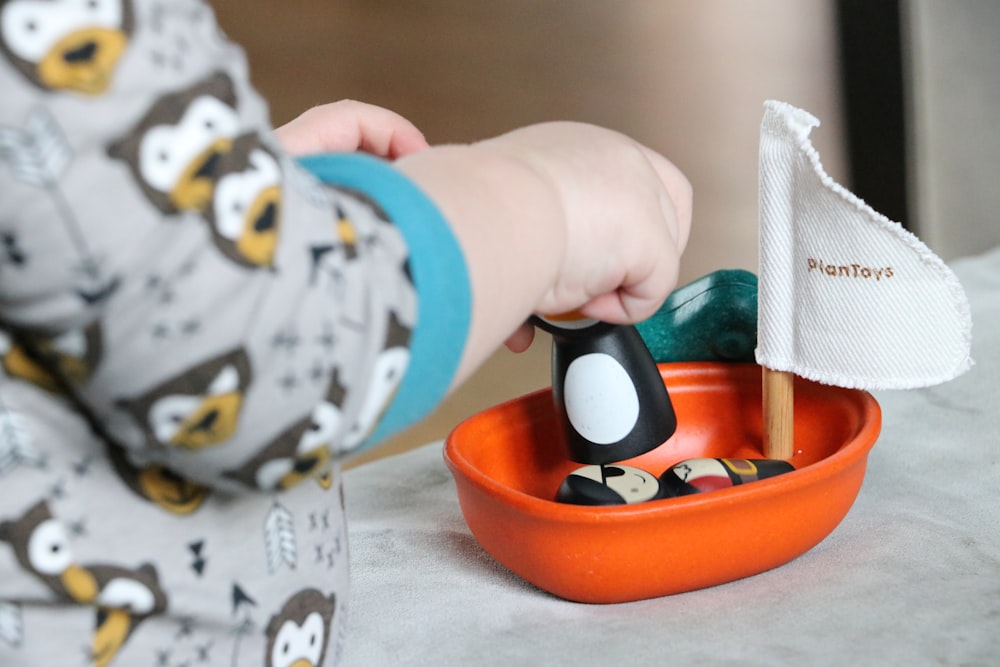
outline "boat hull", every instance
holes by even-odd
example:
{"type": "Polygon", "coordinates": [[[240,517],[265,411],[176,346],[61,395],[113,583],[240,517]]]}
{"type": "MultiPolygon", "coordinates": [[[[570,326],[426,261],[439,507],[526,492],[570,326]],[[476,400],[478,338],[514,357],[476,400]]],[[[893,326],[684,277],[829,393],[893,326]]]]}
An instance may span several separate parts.
{"type": "MultiPolygon", "coordinates": [[[[481,546],[506,568],[545,591],[569,600],[592,603],[616,603],[676,594],[743,578],[780,566],[814,547],[835,529],[853,504],[864,479],[868,453],[878,437],[881,421],[880,407],[869,393],[796,380],[794,472],[708,493],[627,505],[594,507],[560,503],[553,500],[561,483],[579,464],[568,458],[550,390],[541,390],[480,412],[457,426],[445,441],[445,461],[454,477],[460,506],[466,521],[481,546]]],[[[762,459],[761,370],[757,365],[692,362],[659,365],[677,414],[678,431],[657,449],[622,463],[644,469],[656,476],[682,460],[700,457],[762,459]]]]}

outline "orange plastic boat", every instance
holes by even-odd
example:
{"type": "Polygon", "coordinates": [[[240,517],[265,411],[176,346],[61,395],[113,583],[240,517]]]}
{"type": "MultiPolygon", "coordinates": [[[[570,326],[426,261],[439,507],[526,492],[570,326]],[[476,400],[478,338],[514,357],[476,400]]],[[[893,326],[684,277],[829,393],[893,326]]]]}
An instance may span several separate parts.
{"type": "MultiPolygon", "coordinates": [[[[795,380],[795,471],[772,478],[701,494],[628,505],[594,507],[560,503],[553,500],[563,478],[581,465],[568,459],[548,388],[480,412],[457,426],[446,440],[445,460],[455,479],[460,507],[473,534],[486,551],[517,575],[550,593],[569,600],[592,603],[618,603],[685,592],[750,576],[786,563],[818,544],[839,524],[857,497],[864,477],[868,454],[879,434],[882,416],[876,400],[866,392],[795,380]]],[[[664,445],[624,463],[657,475],[684,459],[704,457],[760,459],[762,455],[761,370],[757,365],[695,362],[661,364],[659,368],[677,412],[678,430],[664,445]]]]}

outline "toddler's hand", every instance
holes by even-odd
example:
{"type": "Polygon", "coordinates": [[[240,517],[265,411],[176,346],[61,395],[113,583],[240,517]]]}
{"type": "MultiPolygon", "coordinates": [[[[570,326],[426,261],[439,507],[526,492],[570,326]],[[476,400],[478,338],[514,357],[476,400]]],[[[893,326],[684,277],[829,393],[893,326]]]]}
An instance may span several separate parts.
{"type": "Polygon", "coordinates": [[[536,313],[554,314],[576,309],[593,318],[619,323],[635,323],[653,314],[677,282],[680,256],[687,243],[691,219],[691,186],[685,176],[663,156],[617,132],[579,123],[560,122],[529,126],[480,144],[501,151],[532,166],[551,185],[557,196],[566,227],[565,247],[558,276],[536,306],[536,313]]]}
{"type": "Polygon", "coordinates": [[[691,218],[692,188],[682,173],[662,156],[619,133],[585,124],[561,122],[527,127],[471,146],[442,146],[419,152],[398,162],[397,166],[412,177],[436,202],[451,225],[466,255],[474,299],[472,322],[458,381],[504,339],[512,350],[523,349],[531,340],[531,329],[522,325],[531,313],[555,314],[578,309],[590,317],[617,323],[635,323],[653,314],[676,284],[680,256],[687,242],[691,218]]]}
{"type": "Polygon", "coordinates": [[[428,147],[422,132],[400,115],[381,107],[351,100],[343,100],[311,108],[288,123],[276,129],[275,133],[285,150],[296,156],[327,152],[349,152],[362,151],[388,159],[395,159],[428,147]]]}
{"type": "MultiPolygon", "coordinates": [[[[684,174],[662,156],[622,134],[583,124],[562,122],[525,127],[482,144],[507,151],[525,161],[550,181],[558,195],[568,228],[566,250],[560,275],[539,303],[535,312],[553,314],[577,309],[594,318],[617,323],[634,323],[651,315],[676,283],[679,259],[690,233],[692,189],[684,174]]],[[[533,340],[534,328],[525,323],[505,340],[507,347],[516,352],[526,349],[533,340]]]]}

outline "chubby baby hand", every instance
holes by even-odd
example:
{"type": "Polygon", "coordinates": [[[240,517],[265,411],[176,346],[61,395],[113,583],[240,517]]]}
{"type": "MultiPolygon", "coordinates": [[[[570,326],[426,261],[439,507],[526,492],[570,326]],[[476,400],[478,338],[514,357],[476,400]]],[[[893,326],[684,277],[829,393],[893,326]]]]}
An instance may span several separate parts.
{"type": "Polygon", "coordinates": [[[516,351],[530,343],[532,329],[523,325],[531,313],[554,314],[577,310],[589,317],[616,323],[634,323],[652,315],[677,284],[680,257],[687,242],[691,220],[692,194],[690,183],[678,168],[653,150],[617,132],[582,123],[558,122],[529,126],[471,145],[438,146],[397,161],[397,167],[412,178],[439,206],[465,252],[473,294],[472,324],[461,371],[474,366],[493,345],[502,341],[516,351]]]}
{"type": "MultiPolygon", "coordinates": [[[[692,191],[689,181],[678,168],[660,154],[618,132],[580,123],[560,122],[530,126],[484,142],[527,163],[549,182],[558,199],[565,227],[564,248],[556,277],[536,306],[536,312],[553,314],[575,309],[590,317],[615,323],[633,323],[651,316],[677,283],[680,257],[688,241],[692,210],[692,191]]],[[[516,352],[531,343],[531,329],[522,325],[506,342],[516,352]]]]}

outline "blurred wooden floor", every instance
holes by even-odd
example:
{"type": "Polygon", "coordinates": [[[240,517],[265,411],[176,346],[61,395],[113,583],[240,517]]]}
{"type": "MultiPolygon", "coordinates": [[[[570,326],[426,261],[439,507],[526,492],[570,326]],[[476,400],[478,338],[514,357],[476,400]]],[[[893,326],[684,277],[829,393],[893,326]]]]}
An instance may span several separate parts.
{"type": "MultiPolygon", "coordinates": [[[[833,32],[833,9],[827,0],[553,0],[273,0],[213,0],[221,25],[228,35],[246,47],[254,82],[270,103],[274,124],[285,122],[312,105],[349,97],[389,107],[417,123],[431,143],[468,142],[530,123],[560,118],[598,123],[630,135],[669,156],[690,177],[695,189],[694,227],[682,270],[682,283],[719,268],[756,268],[757,220],[757,140],[763,100],[777,98],[808,109],[824,123],[812,136],[830,174],[842,183],[846,172],[833,32]]],[[[548,341],[541,335],[531,350],[519,356],[501,350],[428,420],[356,461],[361,462],[444,437],[457,422],[478,410],[548,384],[548,341]]]]}

